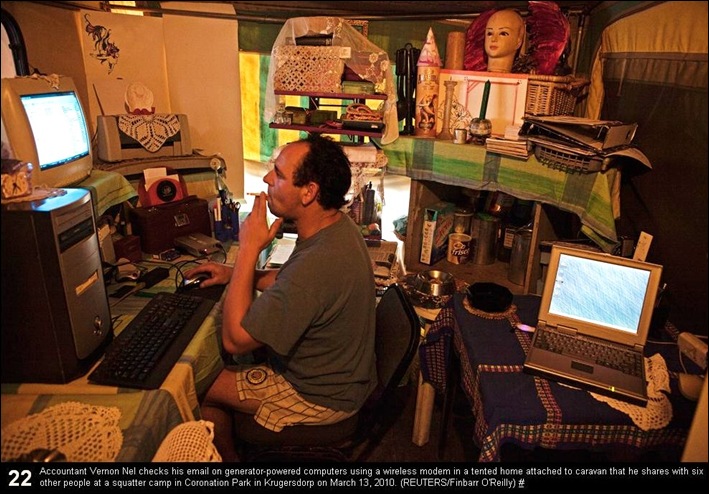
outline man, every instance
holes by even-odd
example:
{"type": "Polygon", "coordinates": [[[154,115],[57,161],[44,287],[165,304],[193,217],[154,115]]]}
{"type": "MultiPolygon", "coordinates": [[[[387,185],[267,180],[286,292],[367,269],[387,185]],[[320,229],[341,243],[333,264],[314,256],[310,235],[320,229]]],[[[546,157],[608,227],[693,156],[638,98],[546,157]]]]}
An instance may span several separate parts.
{"type": "Polygon", "coordinates": [[[487,71],[511,73],[517,53],[525,40],[525,22],[517,12],[511,9],[505,9],[495,12],[488,20],[485,31],[485,52],[487,56],[487,71]]]}
{"type": "Polygon", "coordinates": [[[354,414],[377,385],[374,352],[375,309],[374,279],[369,255],[359,229],[351,219],[339,210],[344,204],[351,180],[349,162],[340,145],[317,134],[306,139],[286,145],[275,160],[273,169],[264,177],[269,192],[256,197],[252,211],[241,226],[238,255],[233,269],[216,263],[208,263],[186,272],[186,278],[207,272],[211,277],[201,283],[204,288],[218,283],[229,283],[223,304],[222,342],[227,352],[240,356],[263,347],[268,355],[267,364],[251,367],[240,366],[223,370],[208,391],[202,405],[202,417],[215,423],[215,444],[226,462],[238,459],[231,435],[231,411],[236,410],[252,413],[261,425],[275,431],[296,423],[325,424],[338,422],[354,414]],[[260,252],[272,242],[281,223],[286,219],[294,223],[299,236],[291,258],[277,271],[255,269],[260,252]],[[266,217],[266,205],[277,218],[269,228],[266,217]],[[253,296],[255,289],[263,292],[257,297],[253,296]]]}

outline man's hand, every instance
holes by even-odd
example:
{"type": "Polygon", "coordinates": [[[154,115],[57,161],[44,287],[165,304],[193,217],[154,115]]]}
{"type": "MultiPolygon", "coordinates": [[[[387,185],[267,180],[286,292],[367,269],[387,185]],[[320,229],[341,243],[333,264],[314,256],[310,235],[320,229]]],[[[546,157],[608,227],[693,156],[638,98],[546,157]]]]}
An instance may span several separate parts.
{"type": "Polygon", "coordinates": [[[283,220],[282,218],[277,218],[269,227],[266,214],[267,210],[267,195],[262,192],[255,197],[253,209],[240,226],[239,239],[239,247],[240,251],[244,249],[254,252],[258,254],[273,241],[283,220]]]}
{"type": "Polygon", "coordinates": [[[230,281],[232,274],[232,268],[223,264],[213,262],[209,262],[190,269],[184,273],[184,278],[188,279],[192,278],[201,273],[209,274],[209,278],[202,281],[200,287],[204,288],[219,284],[226,284],[230,281]]]}

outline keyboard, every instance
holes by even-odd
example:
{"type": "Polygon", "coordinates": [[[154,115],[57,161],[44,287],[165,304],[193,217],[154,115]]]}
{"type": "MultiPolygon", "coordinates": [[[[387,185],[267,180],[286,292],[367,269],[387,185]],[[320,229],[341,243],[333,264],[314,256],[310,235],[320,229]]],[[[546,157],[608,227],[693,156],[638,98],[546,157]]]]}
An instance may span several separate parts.
{"type": "Polygon", "coordinates": [[[584,338],[580,336],[573,336],[558,332],[538,329],[541,335],[535,340],[535,346],[542,349],[556,353],[573,356],[588,361],[634,376],[642,376],[643,357],[640,353],[627,350],[610,344],[584,338]]]}
{"type": "Polygon", "coordinates": [[[174,293],[158,292],[108,347],[104,358],[88,377],[89,381],[97,384],[140,389],[158,389],[215,304],[214,300],[184,293],[174,293]]]}

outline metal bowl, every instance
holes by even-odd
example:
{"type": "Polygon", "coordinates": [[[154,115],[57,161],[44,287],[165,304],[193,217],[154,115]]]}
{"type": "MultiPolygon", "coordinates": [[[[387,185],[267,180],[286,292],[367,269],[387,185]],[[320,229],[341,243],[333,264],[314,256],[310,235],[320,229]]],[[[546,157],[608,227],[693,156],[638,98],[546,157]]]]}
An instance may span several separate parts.
{"type": "Polygon", "coordinates": [[[456,290],[456,285],[454,277],[449,273],[438,270],[429,270],[418,273],[414,281],[414,288],[418,291],[427,295],[438,296],[444,296],[454,294],[456,290]]]}

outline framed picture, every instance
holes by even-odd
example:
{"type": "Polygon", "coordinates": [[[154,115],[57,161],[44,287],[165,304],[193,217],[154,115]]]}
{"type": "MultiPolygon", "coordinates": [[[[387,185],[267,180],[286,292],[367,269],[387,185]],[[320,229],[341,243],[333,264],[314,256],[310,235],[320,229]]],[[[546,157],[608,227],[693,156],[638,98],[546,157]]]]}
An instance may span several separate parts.
{"type": "Polygon", "coordinates": [[[525,109],[528,81],[528,74],[513,74],[442,69],[440,72],[437,117],[437,133],[442,130],[445,97],[445,82],[449,80],[457,81],[452,99],[450,130],[457,128],[469,128],[471,118],[479,117],[486,82],[491,81],[485,118],[492,122],[492,135],[498,137],[503,136],[507,125],[522,125],[525,109]]]}
{"type": "Polygon", "coordinates": [[[346,22],[351,25],[361,33],[364,37],[368,37],[368,21],[364,20],[351,20],[347,19],[346,22]]]}

